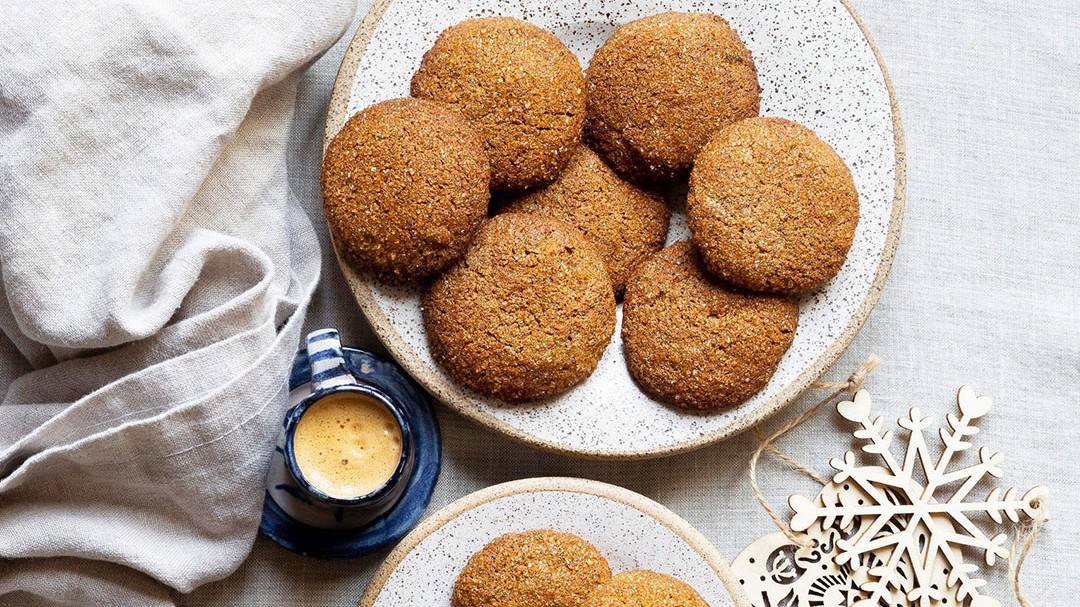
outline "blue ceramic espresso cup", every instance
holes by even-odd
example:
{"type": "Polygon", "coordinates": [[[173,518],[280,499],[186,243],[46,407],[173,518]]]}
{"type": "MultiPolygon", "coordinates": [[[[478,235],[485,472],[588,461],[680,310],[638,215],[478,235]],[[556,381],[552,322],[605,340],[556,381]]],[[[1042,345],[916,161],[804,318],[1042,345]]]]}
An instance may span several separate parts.
{"type": "Polygon", "coordinates": [[[355,529],[363,526],[389,511],[401,497],[412,473],[415,455],[414,441],[408,420],[394,400],[377,387],[358,381],[346,367],[338,332],[331,328],[310,333],[305,340],[311,368],[311,394],[293,406],[286,414],[278,446],[284,457],[275,459],[267,479],[267,489],[274,500],[289,516],[302,523],[322,529],[355,529]]]}

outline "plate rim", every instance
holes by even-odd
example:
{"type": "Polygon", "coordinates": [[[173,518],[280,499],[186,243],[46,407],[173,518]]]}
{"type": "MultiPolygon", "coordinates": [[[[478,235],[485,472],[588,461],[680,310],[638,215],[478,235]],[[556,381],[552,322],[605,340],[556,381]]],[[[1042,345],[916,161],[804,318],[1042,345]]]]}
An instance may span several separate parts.
{"type": "MultiPolygon", "coordinates": [[[[535,436],[467,403],[457,402],[458,395],[438,376],[430,372],[410,346],[402,338],[376,301],[368,284],[344,259],[332,232],[328,230],[338,264],[358,306],[377,337],[394,359],[419,383],[441,403],[476,423],[543,451],[587,459],[616,460],[636,460],[666,457],[695,450],[733,437],[757,425],[789,405],[827,371],[852,342],[880,298],[898,247],[906,199],[906,148],[900,112],[894,88],[882,55],[867,27],[848,0],[836,0],[846,9],[870,46],[883,78],[889,99],[894,135],[894,193],[885,244],[879,257],[873,283],[844,328],[828,348],[779,393],[727,426],[688,440],[658,448],[630,451],[616,451],[569,448],[535,436]]],[[[348,104],[356,71],[381,19],[394,0],[375,0],[354,33],[339,68],[328,105],[323,136],[323,156],[330,142],[347,120],[348,104]]]]}
{"type": "Polygon", "coordinates": [[[400,541],[375,572],[358,603],[358,607],[373,607],[386,582],[404,558],[425,539],[437,530],[464,513],[495,500],[515,495],[539,492],[566,492],[593,495],[631,507],[661,523],[697,552],[716,573],[731,597],[736,607],[752,607],[729,564],[707,538],[687,521],[663,505],[638,493],[615,485],[593,480],[571,477],[534,477],[493,485],[459,498],[424,520],[400,541]]]}

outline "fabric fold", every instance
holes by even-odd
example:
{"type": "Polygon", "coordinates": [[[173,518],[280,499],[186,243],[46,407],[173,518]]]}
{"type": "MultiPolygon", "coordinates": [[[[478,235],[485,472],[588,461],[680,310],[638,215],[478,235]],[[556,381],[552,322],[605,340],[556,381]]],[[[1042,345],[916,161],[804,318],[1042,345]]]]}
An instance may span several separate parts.
{"type": "Polygon", "coordinates": [[[174,595],[231,574],[248,554],[258,529],[268,459],[286,404],[286,381],[321,264],[315,230],[286,183],[286,151],[299,71],[335,41],[353,19],[355,0],[196,2],[82,0],[61,4],[20,1],[5,5],[0,50],[0,329],[33,370],[13,381],[0,405],[0,604],[169,605],[174,595]]]}

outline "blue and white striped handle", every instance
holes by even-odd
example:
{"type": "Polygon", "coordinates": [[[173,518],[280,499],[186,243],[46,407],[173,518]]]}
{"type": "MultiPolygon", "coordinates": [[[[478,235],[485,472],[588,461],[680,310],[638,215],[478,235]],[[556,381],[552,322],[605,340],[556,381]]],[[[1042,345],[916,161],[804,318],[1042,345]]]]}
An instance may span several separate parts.
{"type": "Polygon", "coordinates": [[[356,380],[346,368],[338,331],[332,328],[315,331],[309,334],[306,339],[306,346],[311,368],[311,390],[315,392],[343,385],[356,384],[356,380]]]}

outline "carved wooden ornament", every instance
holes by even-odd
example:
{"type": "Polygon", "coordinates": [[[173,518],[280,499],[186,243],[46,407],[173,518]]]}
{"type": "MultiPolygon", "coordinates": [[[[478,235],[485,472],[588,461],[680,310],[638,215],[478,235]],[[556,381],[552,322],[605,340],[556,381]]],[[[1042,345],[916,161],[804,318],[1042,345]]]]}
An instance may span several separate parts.
{"type": "Polygon", "coordinates": [[[811,539],[811,549],[794,544],[782,533],[772,533],[750,544],[734,561],[733,567],[754,606],[763,607],[1000,607],[1000,602],[977,592],[987,582],[976,576],[981,567],[964,561],[965,554],[979,555],[988,567],[1009,558],[1005,532],[989,536],[983,529],[989,523],[1020,522],[1021,518],[1045,519],[1046,487],[1035,487],[1021,494],[1015,489],[992,489],[984,499],[968,499],[972,490],[987,477],[1000,478],[1004,455],[980,447],[977,462],[951,468],[954,458],[973,446],[967,439],[979,432],[972,422],[987,414],[993,402],[964,385],[958,392],[959,415],[948,414],[946,427],[940,428],[940,456],[935,460],[923,433],[932,422],[916,407],[897,423],[908,432],[905,457],[899,461],[891,451],[893,430],[882,432],[883,417],[872,417],[870,393],[860,389],[852,399],[836,405],[841,416],[858,425],[853,437],[865,442],[861,450],[880,459],[884,465],[859,465],[852,451],[829,462],[837,472],[814,500],[795,494],[788,499],[793,512],[791,529],[811,539]]]}

